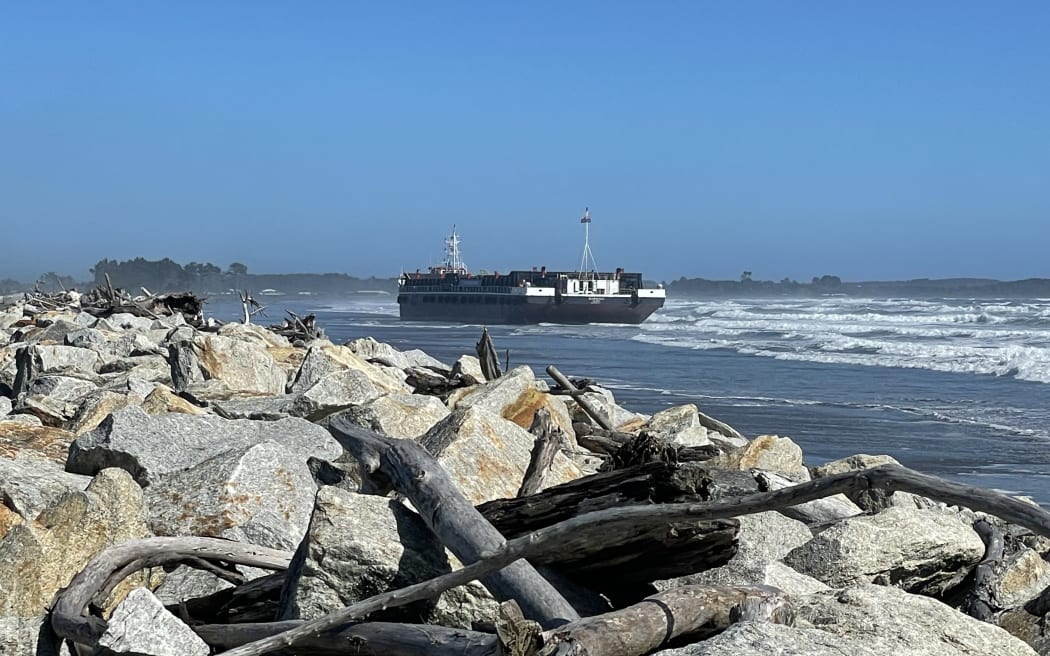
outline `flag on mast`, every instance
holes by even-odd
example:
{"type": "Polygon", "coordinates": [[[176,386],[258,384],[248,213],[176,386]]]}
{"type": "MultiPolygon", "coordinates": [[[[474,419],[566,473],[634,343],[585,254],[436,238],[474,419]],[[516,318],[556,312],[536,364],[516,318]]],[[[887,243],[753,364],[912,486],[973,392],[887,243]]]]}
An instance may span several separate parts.
{"type": "Polygon", "coordinates": [[[580,222],[583,223],[591,223],[591,219],[589,213],[589,208],[585,208],[585,212],[580,222]]]}

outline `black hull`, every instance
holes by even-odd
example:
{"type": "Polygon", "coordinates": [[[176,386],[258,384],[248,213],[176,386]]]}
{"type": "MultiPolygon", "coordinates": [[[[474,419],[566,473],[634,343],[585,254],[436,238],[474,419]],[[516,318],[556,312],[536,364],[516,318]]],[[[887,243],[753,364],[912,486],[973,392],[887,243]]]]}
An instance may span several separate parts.
{"type": "Polygon", "coordinates": [[[557,302],[554,298],[538,299],[510,298],[504,297],[478,298],[479,303],[444,303],[436,296],[428,298],[423,294],[399,295],[400,319],[414,321],[441,321],[483,324],[537,324],[541,323],[570,324],[610,323],[631,324],[640,324],[664,304],[664,299],[640,299],[636,302],[629,298],[602,298],[598,303],[586,298],[564,298],[557,302]]]}

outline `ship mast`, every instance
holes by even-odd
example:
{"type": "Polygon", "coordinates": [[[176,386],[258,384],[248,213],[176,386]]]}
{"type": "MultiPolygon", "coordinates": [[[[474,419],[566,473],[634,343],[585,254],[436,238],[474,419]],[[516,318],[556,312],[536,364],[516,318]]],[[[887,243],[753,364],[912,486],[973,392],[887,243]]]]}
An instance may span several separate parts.
{"type": "Polygon", "coordinates": [[[597,266],[590,249],[589,242],[589,230],[591,219],[589,212],[589,208],[585,208],[585,212],[580,221],[584,224],[585,232],[585,241],[580,267],[578,272],[581,276],[587,271],[588,261],[590,265],[590,271],[597,272],[597,266]]]}
{"type": "Polygon", "coordinates": [[[460,258],[459,246],[460,242],[454,223],[451,236],[445,240],[445,258],[444,267],[449,271],[457,273],[462,273],[466,271],[466,267],[460,258]]]}

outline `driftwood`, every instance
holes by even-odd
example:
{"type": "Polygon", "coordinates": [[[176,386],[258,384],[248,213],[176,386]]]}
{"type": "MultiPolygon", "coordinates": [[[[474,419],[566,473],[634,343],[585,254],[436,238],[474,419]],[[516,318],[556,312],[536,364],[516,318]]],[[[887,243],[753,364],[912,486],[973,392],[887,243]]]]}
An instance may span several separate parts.
{"type": "Polygon", "coordinates": [[[239,294],[242,306],[242,323],[246,325],[251,323],[251,319],[257,314],[263,313],[264,317],[265,306],[262,306],[251,294],[248,290],[242,290],[239,294]]]}
{"type": "MultiPolygon", "coordinates": [[[[480,364],[482,372],[486,379],[492,381],[502,376],[495,348],[490,335],[486,328],[483,327],[482,335],[476,346],[476,351],[480,364]]],[[[507,357],[509,364],[509,351],[507,357]]]]}
{"type": "Polygon", "coordinates": [[[553,424],[549,411],[545,408],[540,408],[535,415],[530,431],[536,438],[528,466],[521,485],[517,493],[517,497],[526,497],[539,491],[542,487],[545,476],[552,466],[555,457],[565,439],[563,432],[553,424]]]}
{"type": "Polygon", "coordinates": [[[986,519],[980,519],[974,523],[973,527],[986,545],[985,555],[974,569],[972,584],[964,601],[962,610],[972,616],[983,621],[992,621],[998,611],[1002,610],[994,596],[993,588],[1000,578],[1002,564],[1005,554],[1005,531],[986,519]]]}
{"type": "Polygon", "coordinates": [[[583,393],[553,365],[549,365],[546,369],[547,373],[563,388],[570,394],[579,406],[600,426],[606,430],[613,431],[614,428],[609,420],[602,411],[596,408],[582,395],[583,393]]]}
{"type": "MultiPolygon", "coordinates": [[[[329,426],[330,433],[341,443],[358,442],[354,450],[370,449],[378,454],[379,467],[397,491],[406,496],[423,520],[445,545],[464,563],[475,562],[485,551],[498,548],[504,539],[462,495],[448,477],[441,465],[422,447],[414,441],[388,438],[336,418],[329,426]]],[[[548,627],[576,619],[578,615],[561,594],[526,561],[522,561],[486,578],[483,582],[498,600],[515,599],[529,617],[548,627]]],[[[375,459],[369,457],[367,465],[375,465],[375,459]]]]}
{"type": "Polygon", "coordinates": [[[202,560],[241,564],[264,568],[282,570],[287,568],[291,558],[291,553],[214,538],[192,537],[157,537],[129,541],[105,550],[89,562],[56,597],[50,621],[57,636],[80,644],[95,645],[105,630],[105,622],[96,616],[87,614],[91,607],[107,596],[126,577],[140,570],[169,563],[186,562],[190,564],[202,560]]]}
{"type": "Polygon", "coordinates": [[[300,340],[306,342],[325,337],[324,330],[316,325],[316,315],[312,313],[300,318],[294,311],[286,310],[288,317],[279,324],[269,326],[270,331],[287,338],[291,341],[300,340]]]}
{"type": "MultiPolygon", "coordinates": [[[[349,624],[296,641],[295,652],[278,650],[271,653],[348,654],[402,656],[524,656],[561,654],[615,656],[638,656],[688,637],[702,637],[723,630],[737,621],[766,621],[789,623],[794,616],[791,608],[778,590],[765,586],[710,586],[690,585],[653,595],[630,607],[581,620],[544,632],[534,623],[524,619],[513,602],[502,604],[496,635],[436,626],[411,625],[374,622],[349,624]]],[[[288,621],[232,627],[206,625],[193,628],[212,647],[228,649],[275,635],[280,631],[301,628],[303,621],[288,621]]]]}

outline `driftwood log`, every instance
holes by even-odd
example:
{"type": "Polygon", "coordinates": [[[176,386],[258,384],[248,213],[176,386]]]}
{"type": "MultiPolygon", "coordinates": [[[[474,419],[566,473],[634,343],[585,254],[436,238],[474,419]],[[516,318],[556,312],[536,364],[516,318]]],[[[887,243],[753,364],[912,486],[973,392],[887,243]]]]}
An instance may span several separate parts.
{"type": "MultiPolygon", "coordinates": [[[[503,543],[503,538],[456,488],[440,464],[419,443],[409,440],[391,439],[337,418],[329,426],[329,430],[340,443],[356,442],[351,451],[372,450],[379,458],[370,457],[361,466],[377,464],[397,491],[407,497],[429,528],[464,563],[475,562],[485,551],[497,548],[503,543]]],[[[579,618],[578,614],[562,595],[527,562],[523,560],[486,578],[485,585],[499,601],[515,599],[528,617],[549,628],[579,618]]]]}
{"type": "Polygon", "coordinates": [[[601,410],[596,408],[585,398],[580,390],[553,365],[549,365],[546,369],[547,373],[559,384],[594,421],[605,430],[612,431],[615,430],[609,419],[601,410]]]}
{"type": "Polygon", "coordinates": [[[481,370],[486,379],[492,381],[502,376],[495,348],[487,328],[483,327],[482,335],[476,346],[476,352],[479,359],[481,370]]]}
{"type": "Polygon", "coordinates": [[[554,425],[549,412],[546,408],[540,408],[536,413],[529,431],[536,437],[528,466],[521,485],[517,493],[517,497],[526,497],[536,493],[542,489],[545,476],[552,466],[554,459],[565,439],[564,433],[554,425]]]}

